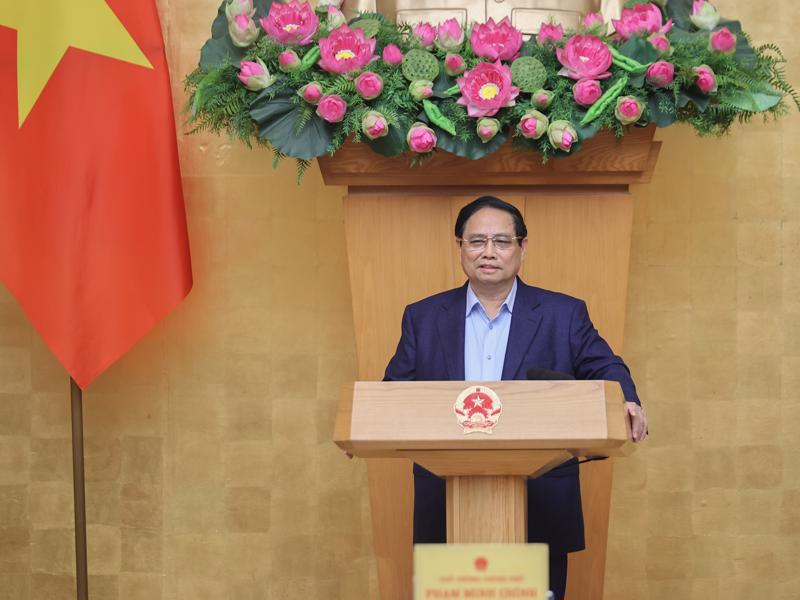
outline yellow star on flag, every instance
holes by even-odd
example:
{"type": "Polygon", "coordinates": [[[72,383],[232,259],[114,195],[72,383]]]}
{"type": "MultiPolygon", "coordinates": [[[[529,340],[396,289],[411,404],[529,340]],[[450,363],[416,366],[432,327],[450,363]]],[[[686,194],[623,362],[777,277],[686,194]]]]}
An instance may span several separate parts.
{"type": "Polygon", "coordinates": [[[124,26],[104,0],[0,0],[0,25],[17,30],[18,120],[21,127],[69,47],[94,53],[149,68],[153,67],[124,26]]]}

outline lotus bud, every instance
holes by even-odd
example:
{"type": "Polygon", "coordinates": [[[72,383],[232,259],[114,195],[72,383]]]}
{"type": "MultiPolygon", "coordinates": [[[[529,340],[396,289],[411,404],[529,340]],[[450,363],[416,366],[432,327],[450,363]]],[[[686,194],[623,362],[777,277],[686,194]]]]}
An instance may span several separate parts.
{"type": "Polygon", "coordinates": [[[422,48],[429,49],[434,45],[436,37],[436,28],[428,22],[420,22],[413,26],[412,31],[413,36],[422,48]]]}
{"type": "Polygon", "coordinates": [[[435,42],[436,46],[441,50],[447,52],[457,52],[463,45],[465,37],[464,31],[459,23],[454,17],[441,23],[437,27],[437,36],[435,42]]]}
{"type": "Polygon", "coordinates": [[[253,19],[249,16],[245,14],[239,14],[229,21],[228,30],[230,36],[233,44],[238,47],[244,48],[253,44],[258,37],[259,31],[253,19]]]}
{"type": "Polygon", "coordinates": [[[693,0],[691,12],[689,17],[692,23],[699,29],[711,31],[715,28],[719,21],[721,16],[719,12],[711,3],[704,0],[693,0]]]}
{"type": "Polygon", "coordinates": [[[403,59],[403,53],[397,45],[393,44],[389,44],[383,49],[382,56],[382,60],[388,64],[394,65],[398,65],[402,63],[403,59]]]}
{"type": "Polygon", "coordinates": [[[555,95],[552,91],[544,89],[539,89],[532,94],[532,102],[534,106],[538,109],[543,110],[549,108],[553,101],[555,95]]]}
{"type": "Polygon", "coordinates": [[[589,33],[595,35],[602,35],[606,26],[602,14],[598,12],[593,12],[584,16],[581,23],[584,30],[589,33]]]}
{"type": "Polygon", "coordinates": [[[285,73],[289,73],[298,69],[301,65],[301,61],[294,50],[289,49],[280,53],[278,57],[279,69],[285,73]]]}
{"type": "Polygon", "coordinates": [[[454,77],[461,75],[466,69],[466,64],[463,58],[458,54],[452,53],[448,53],[445,58],[444,63],[444,70],[449,76],[454,77]]]}
{"type": "Polygon", "coordinates": [[[423,80],[415,80],[409,86],[409,92],[413,99],[418,102],[431,97],[433,93],[433,84],[431,81],[423,80]]]}
{"type": "Polygon", "coordinates": [[[226,6],[225,8],[226,16],[229,22],[239,15],[243,15],[251,17],[255,14],[253,0],[227,0],[226,6]]]}
{"type": "Polygon", "coordinates": [[[374,140],[386,136],[389,131],[389,126],[384,115],[377,111],[371,110],[366,113],[362,119],[362,131],[365,136],[371,140],[374,140]]]}
{"type": "Polygon", "coordinates": [[[648,36],[648,40],[654,48],[658,51],[661,56],[669,56],[672,52],[671,43],[664,33],[656,32],[648,36]]]}
{"type": "Polygon", "coordinates": [[[255,91],[259,91],[265,89],[275,83],[276,77],[270,74],[264,62],[260,59],[256,58],[256,62],[250,61],[242,61],[240,64],[240,72],[238,77],[248,90],[255,91]]]}
{"type": "Polygon", "coordinates": [[[562,24],[545,23],[542,24],[538,33],[536,36],[536,41],[538,45],[542,46],[555,44],[564,38],[564,32],[562,24]]]}
{"type": "Polygon", "coordinates": [[[365,71],[356,78],[354,82],[356,89],[360,96],[366,100],[371,100],[378,97],[381,93],[383,89],[383,82],[381,77],[372,71],[365,71]]]}
{"type": "Polygon", "coordinates": [[[578,105],[585,107],[589,107],[592,105],[601,97],[603,92],[599,82],[593,79],[580,79],[573,87],[573,98],[578,105]]]}
{"type": "Polygon", "coordinates": [[[431,151],[436,147],[437,141],[437,137],[434,131],[423,123],[418,122],[411,126],[406,138],[409,147],[413,152],[420,153],[426,153],[431,151]]]}
{"type": "Polygon", "coordinates": [[[329,30],[333,30],[347,22],[347,19],[339,8],[331,4],[332,5],[328,5],[327,12],[327,16],[326,23],[329,30]]]}
{"type": "Polygon", "coordinates": [[[318,104],[323,95],[323,86],[318,82],[314,81],[307,84],[298,90],[298,95],[302,97],[307,103],[314,105],[318,104]]]}
{"type": "Polygon", "coordinates": [[[523,116],[518,123],[517,128],[523,137],[530,139],[539,139],[548,131],[549,121],[548,117],[537,110],[528,110],[523,116]]]}
{"type": "Polygon", "coordinates": [[[648,67],[645,73],[647,81],[655,88],[662,88],[671,84],[674,79],[674,66],[672,63],[662,60],[658,60],[648,67]]]}
{"type": "Polygon", "coordinates": [[[727,54],[733,54],[736,50],[737,40],[737,36],[731,32],[728,28],[724,27],[719,30],[712,33],[709,37],[709,50],[716,53],[727,54]]]}
{"type": "Polygon", "coordinates": [[[693,67],[692,70],[696,75],[695,83],[702,93],[707,94],[716,92],[718,87],[716,77],[714,71],[707,65],[704,64],[697,67],[693,67]]]}
{"type": "Polygon", "coordinates": [[[333,94],[323,96],[318,104],[316,112],[319,117],[330,123],[337,123],[342,121],[346,113],[348,106],[344,99],[340,95],[333,94]]]}
{"type": "Polygon", "coordinates": [[[632,124],[638,121],[641,117],[644,111],[644,103],[633,96],[623,96],[616,99],[615,117],[624,125],[632,124]]]}
{"type": "Polygon", "coordinates": [[[476,126],[476,133],[483,143],[486,143],[495,137],[500,130],[500,123],[497,119],[485,117],[478,120],[476,126]]]}
{"type": "Polygon", "coordinates": [[[570,122],[563,120],[552,121],[547,130],[549,140],[552,146],[557,149],[566,152],[570,152],[573,145],[578,139],[577,132],[570,122]]]}

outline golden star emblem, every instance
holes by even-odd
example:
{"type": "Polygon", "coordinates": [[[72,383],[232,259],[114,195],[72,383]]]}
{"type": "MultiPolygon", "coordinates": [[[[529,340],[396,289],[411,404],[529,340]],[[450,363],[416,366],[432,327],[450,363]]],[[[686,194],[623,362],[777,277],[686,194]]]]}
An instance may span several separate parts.
{"type": "Polygon", "coordinates": [[[0,5],[0,25],[15,29],[17,34],[18,123],[21,127],[65,54],[70,47],[149,68],[153,67],[125,27],[104,0],[1,0],[0,5]]]}

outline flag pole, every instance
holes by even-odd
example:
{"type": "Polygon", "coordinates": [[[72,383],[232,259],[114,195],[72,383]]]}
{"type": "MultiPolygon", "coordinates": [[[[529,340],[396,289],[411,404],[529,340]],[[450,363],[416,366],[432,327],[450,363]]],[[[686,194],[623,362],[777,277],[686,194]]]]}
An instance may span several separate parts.
{"type": "Polygon", "coordinates": [[[84,459],[82,400],[82,391],[74,379],[70,378],[71,394],[73,472],[76,567],[77,600],[88,600],[88,581],[86,519],[85,495],[84,459]]]}

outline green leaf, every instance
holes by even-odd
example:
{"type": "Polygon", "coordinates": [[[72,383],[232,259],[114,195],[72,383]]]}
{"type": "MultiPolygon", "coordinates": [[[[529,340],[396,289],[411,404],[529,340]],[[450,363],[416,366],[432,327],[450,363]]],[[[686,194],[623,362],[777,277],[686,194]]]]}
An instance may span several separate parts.
{"type": "Polygon", "coordinates": [[[499,149],[507,139],[506,133],[502,131],[489,141],[485,143],[480,140],[475,133],[471,135],[469,141],[464,141],[434,126],[437,137],[437,147],[458,156],[472,160],[477,160],[491,154],[499,149]]]}
{"type": "Polygon", "coordinates": [[[624,55],[635,60],[643,65],[646,65],[659,59],[659,53],[651,43],[644,39],[638,36],[634,36],[619,47],[619,52],[624,55]]]}
{"type": "Polygon", "coordinates": [[[447,74],[444,70],[443,64],[440,64],[440,73],[438,78],[434,81],[433,96],[437,98],[444,98],[451,97],[444,92],[456,85],[456,79],[447,74]]]}
{"type": "Polygon", "coordinates": [[[675,32],[677,28],[684,30],[690,30],[695,27],[691,22],[690,18],[692,6],[692,0],[669,0],[664,9],[668,17],[672,19],[675,27],[671,33],[675,32]]]}
{"type": "Polygon", "coordinates": [[[733,90],[723,93],[721,97],[723,101],[739,109],[751,112],[764,112],[779,103],[782,97],[782,93],[772,88],[768,89],[762,90],[733,90]]]}
{"type": "Polygon", "coordinates": [[[684,107],[691,101],[698,109],[701,113],[705,111],[710,101],[709,97],[701,93],[699,90],[690,88],[691,89],[685,89],[680,91],[678,97],[678,107],[684,107]]]}
{"type": "Polygon", "coordinates": [[[648,98],[648,106],[649,118],[651,122],[655,123],[657,127],[666,127],[674,123],[677,118],[677,111],[667,112],[661,110],[659,106],[659,96],[653,95],[648,98]]]}
{"type": "Polygon", "coordinates": [[[269,90],[265,90],[252,102],[250,115],[257,124],[260,138],[268,140],[275,149],[288,156],[305,160],[309,160],[326,153],[331,142],[333,126],[314,114],[300,131],[296,131],[296,122],[302,110],[302,105],[292,102],[293,92],[284,92],[269,100],[269,90]]]}
{"type": "Polygon", "coordinates": [[[600,128],[599,121],[595,120],[588,124],[583,126],[579,124],[586,111],[579,111],[580,119],[577,119],[577,122],[573,121],[572,122],[578,134],[579,140],[582,141],[587,140],[593,137],[599,132],[600,128]]]}
{"type": "Polygon", "coordinates": [[[363,30],[364,34],[368,39],[376,36],[380,30],[381,26],[381,22],[375,19],[365,18],[354,21],[350,26],[351,29],[358,28],[363,30]]]}

